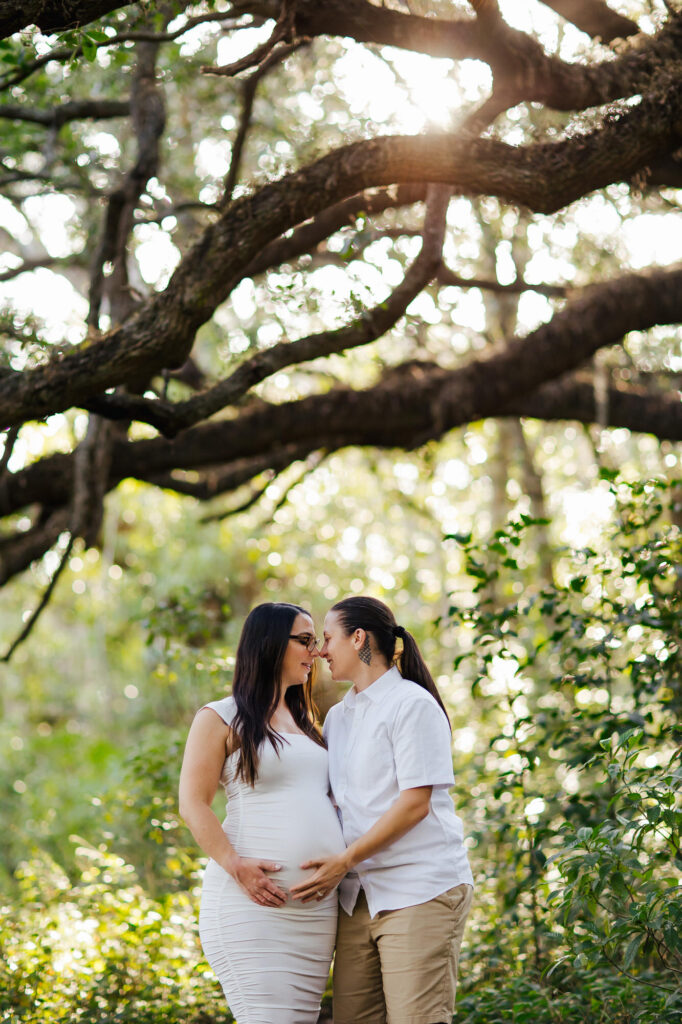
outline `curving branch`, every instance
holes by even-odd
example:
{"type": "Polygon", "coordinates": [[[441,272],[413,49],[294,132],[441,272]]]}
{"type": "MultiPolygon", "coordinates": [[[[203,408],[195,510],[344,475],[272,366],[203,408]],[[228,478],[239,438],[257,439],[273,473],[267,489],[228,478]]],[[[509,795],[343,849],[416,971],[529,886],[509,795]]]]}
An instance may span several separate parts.
{"type": "Polygon", "coordinates": [[[239,177],[241,163],[244,147],[251,122],[254,103],[258,85],[268,72],[280,64],[289,56],[305,45],[303,41],[298,40],[279,47],[267,57],[251,75],[241,83],[241,93],[242,107],[238,130],[231,151],[230,163],[225,181],[222,204],[230,200],[239,177]]]}
{"type": "Polygon", "coordinates": [[[293,38],[293,34],[296,0],[281,0],[281,7],[272,32],[268,40],[259,46],[252,52],[228,65],[220,66],[201,66],[201,72],[207,74],[231,77],[242,71],[255,66],[258,70],[280,60],[280,43],[287,49],[292,42],[296,42],[293,38]]]}
{"type": "Polygon", "coordinates": [[[393,136],[363,141],[340,148],[312,164],[230,204],[182,259],[167,288],[102,340],[86,344],[41,367],[0,380],[0,428],[86,403],[103,390],[182,364],[188,356],[198,327],[209,319],[266,245],[291,227],[368,187],[428,180],[452,186],[466,193],[490,194],[544,213],[554,212],[595,189],[629,178],[680,146],[682,117],[682,80],[674,80],[664,96],[644,97],[639,104],[587,134],[553,143],[514,147],[495,140],[450,134],[418,137],[393,136]]]}
{"type": "Polygon", "coordinates": [[[604,0],[542,0],[542,2],[571,23],[594,38],[599,38],[603,43],[608,43],[617,38],[626,38],[639,33],[639,27],[634,21],[612,10],[604,0]]]}
{"type": "MultiPolygon", "coordinates": [[[[625,428],[635,432],[651,433],[659,438],[675,441],[682,440],[682,393],[673,391],[667,394],[630,386],[610,386],[605,389],[604,397],[607,414],[607,426],[625,428]]],[[[501,415],[523,416],[552,422],[572,420],[588,424],[600,424],[600,409],[594,379],[586,374],[568,375],[543,386],[531,395],[523,397],[510,403],[501,411],[501,415]]]]}
{"type": "Polygon", "coordinates": [[[64,257],[52,257],[48,255],[39,258],[23,260],[19,266],[0,272],[0,283],[6,282],[14,279],[24,273],[32,272],[37,269],[59,266],[73,267],[77,266],[84,267],[83,253],[76,253],[72,255],[64,257]]]}
{"type": "Polygon", "coordinates": [[[349,325],[336,330],[326,331],[290,342],[282,342],[249,358],[227,379],[186,401],[174,404],[127,395],[99,396],[87,405],[90,410],[112,418],[133,418],[152,424],[167,437],[171,437],[238,401],[257,384],[281,369],[365,345],[379,338],[398,322],[410,304],[436,274],[441,261],[446,214],[450,193],[447,188],[431,186],[428,194],[422,249],[406,273],[402,282],[388,298],[370,310],[365,310],[358,319],[349,325]]]}
{"type": "Polygon", "coordinates": [[[95,119],[109,119],[128,116],[130,112],[130,100],[118,101],[93,99],[74,100],[49,109],[36,109],[21,105],[8,105],[0,106],[0,118],[8,120],[17,120],[39,124],[52,128],[58,129],[68,122],[76,120],[95,119]]]}
{"type": "MultiPolygon", "coordinates": [[[[577,110],[599,105],[646,90],[658,67],[668,59],[679,59],[681,49],[682,13],[671,12],[669,20],[659,33],[618,57],[588,64],[569,63],[546,53],[536,38],[506,25],[494,5],[480,4],[477,18],[444,20],[405,13],[364,0],[328,0],[323,5],[316,0],[299,0],[296,7],[295,30],[302,36],[349,36],[359,42],[387,45],[454,60],[477,59],[489,64],[496,81],[496,91],[505,88],[507,107],[522,101],[540,102],[557,110],[577,110]]],[[[241,4],[246,10],[257,5],[241,4]]]]}
{"type": "Polygon", "coordinates": [[[522,278],[508,284],[502,284],[495,279],[468,277],[457,274],[443,264],[438,270],[436,277],[438,284],[444,287],[477,288],[487,291],[505,294],[520,294],[530,290],[552,298],[565,298],[575,291],[575,287],[568,285],[556,285],[539,283],[535,284],[528,282],[522,278]]]}
{"type": "Polygon", "coordinates": [[[422,201],[426,198],[427,185],[422,182],[412,184],[393,186],[387,188],[367,189],[331,206],[294,229],[289,235],[277,238],[266,245],[244,270],[244,277],[256,277],[269,269],[313,252],[320,243],[339,230],[355,222],[360,215],[379,214],[389,209],[396,209],[422,201]]]}
{"type": "MultiPolygon", "coordinates": [[[[305,453],[323,448],[329,452],[350,445],[412,448],[466,423],[504,411],[533,416],[533,401],[544,401],[535,413],[581,419],[587,416],[584,389],[574,418],[566,399],[552,407],[548,384],[581,367],[598,349],[619,341],[626,332],[682,320],[682,268],[675,268],[642,275],[631,274],[588,289],[533,333],[504,343],[460,367],[449,370],[432,363],[409,363],[392,369],[375,386],[361,390],[338,386],[326,393],[276,405],[258,401],[233,418],[205,423],[185,431],[173,440],[158,438],[127,443],[113,440],[108,490],[126,476],[148,480],[185,470],[242,469],[253,460],[273,458],[289,444],[305,453]]],[[[0,493],[0,515],[8,515],[36,502],[54,509],[69,503],[74,479],[74,455],[55,454],[8,477],[0,493]]],[[[678,396],[644,395],[636,389],[619,389],[623,402],[608,402],[608,425],[627,426],[673,440],[682,438],[682,403],[678,396]]]]}

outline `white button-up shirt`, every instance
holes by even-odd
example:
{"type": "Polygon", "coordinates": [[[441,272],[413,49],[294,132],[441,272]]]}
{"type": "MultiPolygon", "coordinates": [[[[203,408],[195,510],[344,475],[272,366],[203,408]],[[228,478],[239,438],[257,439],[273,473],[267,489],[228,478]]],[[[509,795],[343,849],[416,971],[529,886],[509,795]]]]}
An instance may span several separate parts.
{"type": "Polygon", "coordinates": [[[446,717],[434,698],[418,684],[403,678],[395,666],[359,693],[353,687],[342,701],[329,710],[323,729],[329,752],[330,783],[347,845],[366,833],[396,800],[402,790],[425,786],[433,787],[428,815],[403,836],[372,857],[358,864],[356,869],[343,880],[339,888],[341,907],[351,914],[361,885],[365,891],[371,917],[380,912],[424,903],[461,883],[474,884],[464,844],[462,823],[456,814],[448,790],[454,783],[450,731],[446,717]]]}

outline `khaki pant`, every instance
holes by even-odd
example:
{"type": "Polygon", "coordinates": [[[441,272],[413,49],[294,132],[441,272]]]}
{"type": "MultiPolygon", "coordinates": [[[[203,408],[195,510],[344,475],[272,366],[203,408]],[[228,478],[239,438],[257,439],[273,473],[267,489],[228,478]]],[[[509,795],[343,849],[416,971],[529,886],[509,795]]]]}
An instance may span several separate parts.
{"type": "Polygon", "coordinates": [[[333,981],[333,1011],[335,1024],[439,1024],[451,1021],[454,1009],[459,953],[466,920],[471,906],[473,890],[469,884],[461,884],[425,903],[396,910],[382,912],[371,920],[364,893],[361,889],[352,916],[339,909],[333,981]]]}

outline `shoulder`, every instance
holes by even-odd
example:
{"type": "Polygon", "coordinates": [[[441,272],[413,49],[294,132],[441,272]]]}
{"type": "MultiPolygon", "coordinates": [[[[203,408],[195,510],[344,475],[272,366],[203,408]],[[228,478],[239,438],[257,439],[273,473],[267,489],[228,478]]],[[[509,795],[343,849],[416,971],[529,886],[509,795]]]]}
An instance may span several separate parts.
{"type": "Polygon", "coordinates": [[[231,726],[236,714],[237,710],[236,702],[232,696],[229,696],[218,700],[207,703],[200,708],[198,713],[207,709],[215,712],[226,725],[231,726]]]}
{"type": "Polygon", "coordinates": [[[324,720],[323,731],[324,738],[326,738],[329,730],[338,720],[343,708],[343,701],[340,701],[329,709],[324,720]]]}
{"type": "Polygon", "coordinates": [[[419,729],[445,731],[450,736],[449,725],[441,707],[430,693],[414,681],[401,677],[394,689],[393,720],[397,727],[407,726],[412,729],[419,729]]]}
{"type": "Polygon", "coordinates": [[[393,702],[396,709],[404,710],[414,708],[424,709],[432,706],[440,711],[437,702],[431,694],[416,682],[398,675],[398,679],[392,689],[393,702]]]}

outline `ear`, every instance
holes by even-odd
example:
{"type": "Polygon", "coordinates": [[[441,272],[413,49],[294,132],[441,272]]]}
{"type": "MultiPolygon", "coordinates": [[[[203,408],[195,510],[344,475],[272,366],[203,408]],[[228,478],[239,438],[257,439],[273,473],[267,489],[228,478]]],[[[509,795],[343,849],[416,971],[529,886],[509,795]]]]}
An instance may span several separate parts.
{"type": "Polygon", "coordinates": [[[363,646],[365,639],[366,635],[366,631],[358,627],[353,634],[353,642],[354,646],[358,649],[363,646]]]}

